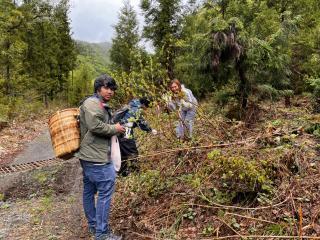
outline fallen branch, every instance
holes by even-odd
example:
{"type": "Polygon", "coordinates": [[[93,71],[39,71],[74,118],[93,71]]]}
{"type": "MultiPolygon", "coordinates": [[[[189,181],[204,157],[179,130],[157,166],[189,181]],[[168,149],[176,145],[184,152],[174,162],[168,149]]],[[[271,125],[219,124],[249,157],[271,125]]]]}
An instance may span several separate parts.
{"type": "Polygon", "coordinates": [[[141,234],[136,232],[130,231],[130,233],[131,233],[138,236],[143,237],[145,239],[160,239],[152,236],[141,234]]]}
{"type": "Polygon", "coordinates": [[[218,220],[227,226],[229,228],[235,233],[239,236],[237,237],[240,237],[242,240],[243,236],[239,233],[227,223],[222,219],[218,217],[216,217],[214,218],[218,220]]]}
{"type": "Polygon", "coordinates": [[[248,216],[244,215],[242,215],[234,213],[226,212],[225,215],[230,215],[239,217],[249,219],[258,221],[263,222],[274,224],[278,224],[277,223],[272,221],[261,219],[248,216]]]}
{"type": "Polygon", "coordinates": [[[303,221],[303,216],[301,203],[300,202],[299,211],[299,236],[301,240],[302,240],[302,227],[303,229],[302,225],[303,221]]]}
{"type": "Polygon", "coordinates": [[[209,203],[215,206],[208,205],[194,204],[188,203],[184,204],[190,206],[188,205],[196,206],[204,208],[218,208],[233,209],[250,210],[261,210],[271,208],[273,208],[281,205],[288,201],[291,198],[289,197],[288,197],[283,201],[274,205],[267,206],[254,208],[246,207],[232,206],[228,205],[224,205],[212,202],[209,203]]]}
{"type": "Polygon", "coordinates": [[[202,146],[189,147],[179,148],[170,149],[163,151],[158,152],[151,154],[140,155],[136,157],[127,159],[128,160],[123,160],[123,162],[126,161],[131,161],[137,159],[149,157],[153,157],[157,156],[162,155],[162,156],[166,154],[173,153],[181,151],[190,150],[202,149],[219,148],[227,147],[228,146],[243,145],[248,143],[248,141],[240,141],[240,142],[221,144],[213,144],[202,146]]]}
{"type": "MultiPolygon", "coordinates": [[[[237,235],[232,235],[230,236],[217,237],[207,238],[201,238],[201,240],[210,240],[229,239],[248,239],[246,238],[255,239],[275,238],[278,239],[295,239],[295,238],[299,239],[301,237],[299,236],[285,236],[267,235],[269,236],[263,235],[252,235],[244,236],[243,234],[241,238],[237,235]]],[[[301,236],[303,240],[304,239],[320,239],[320,237],[306,236],[301,236]]]]}

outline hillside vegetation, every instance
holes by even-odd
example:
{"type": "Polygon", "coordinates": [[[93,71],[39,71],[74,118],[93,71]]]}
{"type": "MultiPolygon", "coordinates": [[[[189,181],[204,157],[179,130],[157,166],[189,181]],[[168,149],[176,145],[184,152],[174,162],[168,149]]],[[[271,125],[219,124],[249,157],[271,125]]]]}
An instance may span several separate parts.
{"type": "MultiPolygon", "coordinates": [[[[294,236],[313,236],[315,240],[320,233],[318,177],[320,169],[319,114],[310,114],[311,105],[308,98],[294,98],[292,107],[286,109],[283,102],[273,103],[267,102],[254,109],[255,123],[248,126],[245,122],[225,119],[217,107],[207,103],[202,103],[196,121],[195,136],[191,142],[182,142],[175,140],[172,125],[175,115],[159,114],[153,109],[146,113],[146,119],[161,132],[156,137],[137,131],[140,154],[139,163],[142,170],[138,173],[133,173],[126,177],[118,177],[116,192],[112,205],[111,224],[115,232],[122,234],[127,239],[250,239],[273,238],[290,239],[294,236]]],[[[5,220],[0,226],[6,239],[77,239],[81,238],[90,239],[86,232],[86,221],[81,209],[81,172],[78,162],[73,160],[60,165],[19,175],[14,186],[2,193],[3,198],[0,207],[0,214],[5,220]]]]}
{"type": "Polygon", "coordinates": [[[79,55],[88,57],[90,59],[90,63],[99,71],[99,66],[101,71],[102,66],[106,66],[110,64],[110,54],[109,52],[111,48],[111,43],[107,42],[97,43],[91,43],[83,41],[77,40],[76,43],[76,48],[78,52],[79,55]]]}

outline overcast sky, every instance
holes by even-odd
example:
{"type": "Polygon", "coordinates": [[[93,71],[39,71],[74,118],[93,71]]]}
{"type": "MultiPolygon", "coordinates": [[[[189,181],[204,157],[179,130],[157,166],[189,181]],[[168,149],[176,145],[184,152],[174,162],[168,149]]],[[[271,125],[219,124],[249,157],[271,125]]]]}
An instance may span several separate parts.
{"type": "MultiPolygon", "coordinates": [[[[111,42],[112,36],[113,38],[114,31],[112,26],[116,24],[118,20],[118,16],[120,9],[123,5],[123,0],[71,0],[71,7],[69,15],[71,22],[71,26],[73,34],[74,39],[86,41],[91,42],[104,42],[106,41],[111,42]]],[[[131,5],[135,7],[137,14],[141,25],[143,21],[139,7],[140,0],[130,0],[131,5]]]]}

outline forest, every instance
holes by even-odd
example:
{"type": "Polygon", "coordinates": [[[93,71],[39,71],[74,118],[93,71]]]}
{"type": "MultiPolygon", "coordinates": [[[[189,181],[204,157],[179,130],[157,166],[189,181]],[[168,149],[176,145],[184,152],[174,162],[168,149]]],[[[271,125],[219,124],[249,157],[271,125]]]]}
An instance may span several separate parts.
{"type": "MultiPolygon", "coordinates": [[[[118,179],[111,221],[117,231],[125,235],[127,239],[320,239],[319,177],[320,163],[320,0],[141,0],[139,5],[144,21],[143,27],[139,24],[137,13],[129,1],[124,1],[118,16],[114,37],[110,43],[89,43],[73,39],[69,16],[70,0],[0,0],[0,142],[5,130],[1,124],[7,128],[21,124],[28,119],[47,121],[48,116],[58,109],[77,107],[83,98],[92,95],[94,79],[104,73],[113,77],[119,86],[110,105],[116,109],[137,97],[153,98],[153,106],[145,112],[145,117],[160,133],[155,137],[140,131],[136,131],[142,171],[118,179]],[[161,110],[164,94],[169,91],[168,84],[172,79],[178,79],[193,92],[199,103],[195,123],[194,135],[188,142],[175,139],[174,126],[177,116],[161,110]],[[151,49],[145,45],[146,41],[152,45],[151,49]]],[[[28,232],[28,236],[37,239],[90,239],[82,229],[75,233],[69,229],[83,226],[83,213],[75,211],[75,206],[81,205],[79,191],[60,190],[54,181],[61,178],[67,185],[79,180],[64,177],[65,171],[61,166],[49,171],[35,173],[36,178],[24,176],[24,180],[35,181],[29,189],[14,188],[0,195],[0,211],[9,211],[11,207],[1,207],[1,201],[32,201],[22,195],[33,196],[33,211],[30,226],[38,229],[37,234],[28,232]],[[62,206],[76,213],[72,220],[61,210],[55,210],[62,206]],[[57,225],[62,218],[67,226],[64,230],[52,228],[57,225]]],[[[27,234],[21,226],[18,231],[27,234]]]]}
{"type": "Polygon", "coordinates": [[[243,115],[250,101],[256,103],[266,99],[276,100],[284,97],[288,105],[292,97],[300,94],[311,93],[316,109],[319,93],[319,5],[317,1],[216,1],[190,1],[184,4],[180,1],[140,1],[145,21],[144,28],[139,30],[137,15],[129,2],[125,2],[119,16],[119,20],[115,28],[115,34],[110,51],[102,49],[97,52],[88,50],[86,46],[72,39],[68,14],[70,3],[66,0],[55,3],[48,1],[23,1],[19,4],[14,1],[2,0],[0,24],[1,38],[1,97],[1,118],[12,118],[19,113],[21,103],[36,109],[42,104],[47,106],[50,102],[59,101],[68,102],[69,106],[78,104],[78,100],[91,93],[87,85],[99,74],[106,72],[115,77],[122,84],[118,94],[125,100],[135,95],[160,94],[155,89],[166,85],[169,79],[177,78],[191,88],[198,98],[203,99],[208,96],[221,105],[235,105],[243,115]],[[149,40],[155,48],[151,54],[140,44],[142,39],[149,40]]]}

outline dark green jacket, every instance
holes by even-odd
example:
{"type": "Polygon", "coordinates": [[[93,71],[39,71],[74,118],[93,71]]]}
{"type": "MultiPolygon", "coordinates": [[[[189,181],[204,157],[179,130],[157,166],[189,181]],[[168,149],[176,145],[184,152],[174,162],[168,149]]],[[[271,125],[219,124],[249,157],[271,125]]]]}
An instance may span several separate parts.
{"type": "Polygon", "coordinates": [[[87,99],[83,103],[80,108],[80,131],[81,141],[79,150],[75,156],[83,160],[94,162],[102,162],[100,163],[110,162],[111,146],[111,137],[117,134],[117,132],[114,125],[110,123],[111,119],[111,114],[110,109],[101,102],[97,97],[94,96],[87,99]]]}

